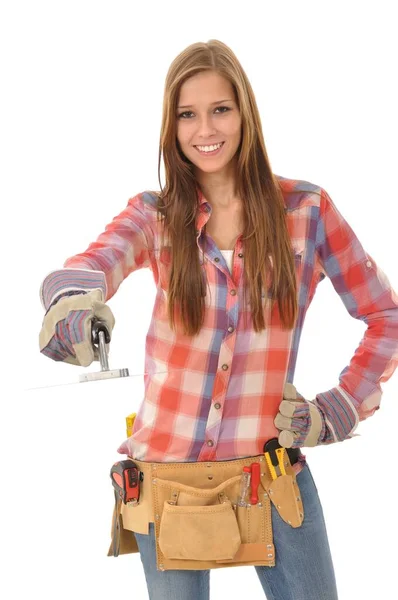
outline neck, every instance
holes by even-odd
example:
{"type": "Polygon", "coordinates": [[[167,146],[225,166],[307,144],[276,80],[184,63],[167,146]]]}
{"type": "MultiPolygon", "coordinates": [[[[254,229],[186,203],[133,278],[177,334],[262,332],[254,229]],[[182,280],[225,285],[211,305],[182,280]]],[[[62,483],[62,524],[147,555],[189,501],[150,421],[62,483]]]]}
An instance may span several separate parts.
{"type": "Polygon", "coordinates": [[[198,170],[196,174],[196,178],[205,198],[213,208],[226,209],[233,207],[240,203],[236,187],[236,180],[233,168],[231,164],[229,164],[221,171],[214,173],[208,173],[198,170]]]}

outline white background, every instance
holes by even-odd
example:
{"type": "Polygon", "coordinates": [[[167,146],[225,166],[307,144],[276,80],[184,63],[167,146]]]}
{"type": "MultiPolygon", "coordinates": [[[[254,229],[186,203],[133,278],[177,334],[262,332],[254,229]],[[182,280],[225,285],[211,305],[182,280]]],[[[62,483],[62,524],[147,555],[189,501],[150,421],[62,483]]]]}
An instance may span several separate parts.
{"type": "MultiPolygon", "coordinates": [[[[143,394],[144,344],[156,291],[149,269],[132,273],[109,303],[117,319],[110,352],[110,368],[126,367],[139,376],[129,379],[26,391],[30,387],[77,381],[80,372],[98,370],[98,362],[85,369],[50,361],[39,353],[38,336],[44,311],[39,300],[39,285],[48,272],[61,267],[68,257],[82,251],[127,204],[128,198],[146,189],[159,189],[157,174],[158,145],[164,81],[169,64],[190,43],[217,38],[232,47],[252,83],[260,111],[267,151],[275,174],[308,180],[326,189],[365,247],[398,290],[396,237],[397,209],[397,110],[396,63],[398,48],[394,2],[213,2],[119,2],[87,1],[13,2],[0,8],[1,88],[2,329],[3,333],[1,425],[2,505],[2,598],[19,600],[27,596],[53,600],[122,597],[146,600],[147,591],[139,554],[107,558],[114,496],[108,472],[114,461],[124,458],[115,451],[125,437],[125,416],[138,408],[143,394]]],[[[362,436],[330,447],[309,449],[306,453],[323,504],[341,600],[396,597],[396,539],[398,535],[395,466],[398,380],[396,376],[383,385],[382,409],[356,430],[362,436]]],[[[364,324],[351,318],[327,278],[319,286],[304,327],[295,379],[296,388],[309,399],[337,384],[339,373],[349,362],[365,330],[364,324]]],[[[263,593],[252,566],[211,571],[211,599],[263,598],[263,593]]]]}

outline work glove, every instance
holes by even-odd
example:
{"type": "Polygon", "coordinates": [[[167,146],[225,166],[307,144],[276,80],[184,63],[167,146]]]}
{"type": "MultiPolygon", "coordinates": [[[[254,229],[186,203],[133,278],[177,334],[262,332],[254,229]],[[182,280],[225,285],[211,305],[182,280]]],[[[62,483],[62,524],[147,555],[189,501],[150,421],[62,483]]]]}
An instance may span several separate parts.
{"type": "Polygon", "coordinates": [[[87,293],[83,292],[75,295],[66,295],[62,297],[51,306],[45,315],[39,337],[40,352],[51,359],[85,367],[90,365],[95,360],[99,360],[99,350],[92,345],[92,322],[98,320],[103,322],[111,335],[116,320],[111,310],[103,301],[103,292],[98,288],[87,293]]]}
{"type": "Polygon", "coordinates": [[[286,448],[309,447],[341,441],[356,436],[352,433],[359,421],[358,415],[352,403],[340,398],[338,403],[336,399],[329,401],[325,395],[320,395],[313,401],[306,400],[296,389],[293,384],[286,383],[283,394],[283,399],[279,407],[279,411],[274,420],[275,427],[280,430],[278,438],[279,444],[286,448]]]}

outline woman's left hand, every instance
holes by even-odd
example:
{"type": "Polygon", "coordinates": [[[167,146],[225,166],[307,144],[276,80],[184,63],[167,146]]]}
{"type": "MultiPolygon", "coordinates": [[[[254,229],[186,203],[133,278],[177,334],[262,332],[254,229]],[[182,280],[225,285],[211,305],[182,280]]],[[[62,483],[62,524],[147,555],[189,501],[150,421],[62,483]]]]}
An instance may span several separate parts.
{"type": "Polygon", "coordinates": [[[287,383],[284,388],[283,399],[279,407],[279,411],[274,421],[275,426],[280,430],[278,441],[281,446],[288,448],[293,447],[314,446],[318,445],[321,436],[324,429],[324,421],[321,413],[315,405],[311,401],[307,401],[302,395],[297,392],[293,384],[287,383]]]}
{"type": "Polygon", "coordinates": [[[339,409],[343,401],[345,403],[343,412],[345,419],[342,419],[340,413],[336,411],[337,399],[335,399],[335,404],[320,397],[312,401],[307,400],[298,392],[293,384],[286,383],[284,388],[283,399],[279,407],[279,411],[273,423],[280,431],[278,439],[280,445],[286,448],[311,447],[323,444],[328,444],[356,436],[353,432],[358,422],[358,417],[353,408],[352,404],[346,403],[343,397],[339,399],[339,409]]]}

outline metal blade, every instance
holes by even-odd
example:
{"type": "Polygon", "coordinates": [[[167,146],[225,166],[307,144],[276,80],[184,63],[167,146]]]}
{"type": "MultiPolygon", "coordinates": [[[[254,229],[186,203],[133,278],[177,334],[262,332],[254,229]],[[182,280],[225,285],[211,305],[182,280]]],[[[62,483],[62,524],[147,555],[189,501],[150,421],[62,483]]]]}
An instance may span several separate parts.
{"type": "MultiPolygon", "coordinates": [[[[37,386],[38,387],[25,388],[25,391],[37,390],[42,389],[62,387],[70,385],[77,385],[81,383],[88,382],[98,381],[108,379],[114,379],[122,377],[127,378],[139,377],[148,374],[162,374],[169,373],[171,370],[165,371],[161,371],[149,372],[134,374],[130,374],[122,376],[120,375],[112,375],[110,374],[122,371],[122,369],[119,369],[107,372],[101,371],[90,373],[85,374],[81,374],[79,380],[49,385],[37,386]]],[[[182,369],[173,369],[171,371],[178,370],[184,370],[182,369]]],[[[124,371],[128,371],[128,369],[124,369],[124,371]]]]}

